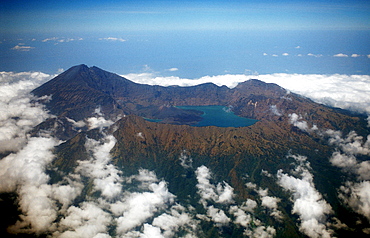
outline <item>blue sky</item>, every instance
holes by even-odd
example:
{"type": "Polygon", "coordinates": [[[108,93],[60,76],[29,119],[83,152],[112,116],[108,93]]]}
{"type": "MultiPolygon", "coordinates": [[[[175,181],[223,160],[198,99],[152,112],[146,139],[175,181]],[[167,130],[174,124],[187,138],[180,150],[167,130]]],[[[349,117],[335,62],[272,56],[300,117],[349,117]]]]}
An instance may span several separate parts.
{"type": "Polygon", "coordinates": [[[60,32],[64,33],[97,31],[101,32],[135,30],[158,30],[231,29],[239,29],[243,30],[260,29],[270,30],[275,29],[280,30],[289,29],[298,30],[302,29],[317,30],[339,29],[344,30],[354,29],[359,30],[369,30],[370,26],[369,22],[370,4],[367,0],[329,1],[318,0],[310,1],[260,1],[177,1],[98,1],[38,1],[6,0],[1,3],[2,14],[4,17],[2,21],[2,29],[11,32],[37,32],[41,33],[60,32]]]}
{"type": "Polygon", "coordinates": [[[368,42],[370,29],[370,4],[368,0],[328,1],[319,0],[309,1],[207,1],[83,1],[44,1],[4,0],[0,2],[1,26],[0,50],[3,55],[0,64],[0,70],[9,71],[40,70],[53,73],[59,68],[68,68],[73,65],[82,63],[93,65],[122,74],[150,69],[161,74],[175,74],[188,77],[198,77],[209,74],[242,73],[247,70],[257,71],[263,73],[285,72],[296,73],[323,73],[370,74],[369,60],[370,50],[368,42]],[[175,68],[179,70],[167,71],[175,68]]]}

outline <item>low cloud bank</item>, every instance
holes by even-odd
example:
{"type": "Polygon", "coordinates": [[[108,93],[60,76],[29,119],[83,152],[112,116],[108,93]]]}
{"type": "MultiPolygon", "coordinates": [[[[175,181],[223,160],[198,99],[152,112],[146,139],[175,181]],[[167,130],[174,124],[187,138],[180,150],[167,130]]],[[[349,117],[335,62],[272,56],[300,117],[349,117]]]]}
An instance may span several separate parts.
{"type": "Polygon", "coordinates": [[[30,93],[30,91],[48,80],[52,78],[52,76],[47,74],[32,72],[15,73],[9,72],[0,72],[0,153],[16,151],[26,144],[27,139],[26,134],[35,126],[43,121],[50,116],[45,110],[43,106],[37,103],[32,102],[34,98],[30,93]]]}
{"type": "Polygon", "coordinates": [[[237,75],[225,74],[227,75],[206,76],[196,79],[189,79],[172,76],[170,77],[163,77],[157,76],[151,73],[143,73],[141,74],[128,74],[122,76],[138,83],[153,85],[170,86],[170,85],[189,86],[212,82],[219,86],[224,85],[231,88],[235,87],[239,83],[250,79],[255,78],[268,83],[274,83],[286,89],[312,99],[317,102],[322,103],[327,105],[360,112],[370,114],[370,97],[368,96],[370,91],[370,75],[345,75],[335,74],[331,75],[309,74],[290,74],[280,73],[276,74],[256,75],[252,76],[243,74],[237,75]]]}
{"type": "MultiPolygon", "coordinates": [[[[0,72],[0,153],[14,152],[0,160],[0,192],[16,192],[19,196],[19,203],[22,214],[18,222],[9,228],[9,232],[22,233],[49,234],[53,237],[108,237],[113,228],[115,233],[124,237],[173,237],[179,231],[194,237],[200,229],[199,224],[204,221],[212,222],[218,227],[226,226],[233,223],[244,228],[244,234],[253,237],[273,237],[276,233],[275,228],[264,224],[253,216],[253,212],[259,205],[272,217],[278,220],[283,218],[279,208],[280,198],[269,196],[267,189],[259,188],[254,184],[246,184],[247,188],[253,189],[259,196],[257,200],[248,199],[238,205],[234,200],[234,189],[225,182],[212,183],[212,173],[207,167],[201,166],[195,169],[198,182],[196,186],[205,214],[194,214],[194,208],[176,204],[176,198],[169,190],[166,182],[157,178],[154,172],[143,169],[136,175],[127,177],[115,166],[111,163],[110,151],[117,141],[110,135],[104,135],[102,140],[87,139],[85,147],[91,157],[86,161],[80,161],[78,167],[57,184],[49,184],[49,176],[44,172],[54,158],[51,151],[59,142],[45,132],[42,137],[30,138],[27,134],[32,128],[50,116],[43,106],[34,102],[29,92],[53,76],[40,73],[12,73],[0,72]],[[96,198],[90,194],[81,203],[75,199],[82,194],[84,178],[91,181],[91,192],[102,195],[96,198]]],[[[329,138],[329,142],[339,148],[329,160],[332,164],[355,176],[358,180],[345,182],[339,189],[339,197],[356,212],[370,219],[370,202],[369,162],[359,160],[356,155],[368,156],[370,149],[370,138],[365,139],[352,132],[345,136],[335,131],[322,131],[315,127],[310,128],[301,116],[293,113],[289,116],[292,124],[310,133],[319,132],[329,138]]],[[[370,76],[320,75],[300,75],[274,74],[257,76],[260,80],[277,83],[290,90],[330,105],[370,113],[368,96],[370,76]]],[[[290,156],[296,160],[296,169],[288,173],[280,170],[277,174],[278,184],[292,194],[293,208],[292,212],[301,218],[300,228],[302,232],[311,237],[330,237],[332,232],[326,225],[327,218],[332,212],[331,207],[314,187],[311,169],[304,156],[290,156]]],[[[175,84],[185,86],[208,82],[234,87],[240,82],[248,80],[251,76],[241,75],[228,75],[205,77],[195,80],[172,77],[160,78],[146,75],[128,78],[141,83],[158,84],[166,86],[175,84]]],[[[88,125],[90,129],[110,126],[114,122],[103,120],[100,109],[96,109],[97,116],[80,122],[73,122],[77,127],[88,125]]],[[[185,169],[193,169],[191,156],[184,151],[178,161],[185,169]]],[[[272,112],[276,114],[282,113],[275,107],[271,107],[272,112]]],[[[266,176],[273,177],[268,172],[262,171],[266,176]]]]}

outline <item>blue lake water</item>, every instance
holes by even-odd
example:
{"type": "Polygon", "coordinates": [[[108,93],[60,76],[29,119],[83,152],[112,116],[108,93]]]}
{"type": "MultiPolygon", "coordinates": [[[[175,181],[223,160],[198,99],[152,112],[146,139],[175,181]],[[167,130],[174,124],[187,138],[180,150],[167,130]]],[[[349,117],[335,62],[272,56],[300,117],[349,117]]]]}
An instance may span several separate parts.
{"type": "Polygon", "coordinates": [[[189,110],[197,110],[203,112],[203,120],[192,126],[201,127],[207,126],[228,127],[243,127],[250,126],[257,122],[258,120],[241,117],[234,114],[229,108],[224,106],[213,105],[211,106],[178,106],[178,108],[189,110]]]}

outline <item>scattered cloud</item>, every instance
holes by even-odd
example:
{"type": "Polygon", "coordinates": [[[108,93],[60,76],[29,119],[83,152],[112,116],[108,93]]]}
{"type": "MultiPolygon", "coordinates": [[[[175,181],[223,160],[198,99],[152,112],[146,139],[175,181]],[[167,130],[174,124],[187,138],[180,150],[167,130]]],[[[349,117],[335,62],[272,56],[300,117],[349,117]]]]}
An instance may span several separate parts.
{"type": "Polygon", "coordinates": [[[29,138],[27,145],[16,154],[11,154],[0,160],[0,192],[13,192],[17,191],[19,195],[19,202],[20,210],[23,212],[22,219],[8,229],[15,233],[22,232],[39,234],[53,228],[52,224],[58,215],[54,205],[55,200],[51,199],[53,192],[53,186],[48,184],[49,177],[45,172],[46,166],[51,162],[54,157],[51,151],[58,142],[51,138],[35,138],[29,138]]]}
{"type": "Polygon", "coordinates": [[[52,37],[50,38],[46,38],[42,40],[42,42],[55,41],[59,38],[57,37],[52,37]]]}
{"type": "Polygon", "coordinates": [[[151,183],[149,186],[149,192],[138,193],[136,192],[132,193],[126,197],[122,204],[122,209],[123,211],[120,217],[116,219],[117,225],[117,233],[122,235],[140,225],[144,223],[147,219],[151,217],[157,212],[162,209],[167,208],[167,204],[173,203],[174,196],[168,191],[166,183],[162,181],[158,183],[151,183]]]}
{"type": "Polygon", "coordinates": [[[322,54],[318,54],[308,53],[307,56],[318,57],[322,57],[323,55],[322,54]]]}
{"type": "Polygon", "coordinates": [[[35,126],[50,116],[43,106],[37,103],[33,103],[32,100],[36,98],[29,94],[32,89],[40,85],[50,79],[52,76],[47,74],[32,72],[15,73],[9,72],[0,72],[0,152],[13,151],[18,151],[26,143],[27,137],[27,133],[35,126]]]}
{"type": "MultiPolygon", "coordinates": [[[[106,120],[101,112],[101,108],[99,105],[95,110],[95,112],[93,112],[97,115],[94,117],[87,118],[87,123],[89,127],[89,130],[93,129],[98,128],[101,130],[106,127],[107,127],[111,126],[114,122],[111,120],[106,120]]],[[[118,117],[117,121],[119,119],[118,117]]]]}
{"type": "MultiPolygon", "coordinates": [[[[279,209],[280,198],[272,196],[267,189],[263,189],[252,183],[246,183],[247,188],[257,191],[256,200],[248,199],[238,205],[234,199],[234,189],[226,182],[212,182],[212,173],[206,166],[200,166],[195,170],[200,203],[204,206],[205,214],[194,214],[194,208],[185,207],[176,203],[176,198],[169,190],[166,182],[157,178],[154,172],[143,169],[136,175],[127,177],[115,166],[111,163],[110,151],[116,142],[112,135],[104,135],[100,141],[87,138],[85,146],[90,156],[87,161],[80,161],[76,169],[65,177],[60,183],[51,184],[45,170],[54,157],[51,151],[59,142],[49,136],[28,138],[27,133],[31,128],[50,116],[41,105],[30,103],[33,98],[28,92],[53,76],[39,73],[12,73],[0,72],[0,100],[2,111],[0,118],[0,135],[6,145],[16,145],[2,151],[14,151],[0,161],[0,192],[18,192],[22,219],[8,229],[14,233],[23,232],[40,234],[46,231],[56,237],[109,237],[109,232],[113,230],[118,235],[127,236],[172,237],[180,232],[195,237],[201,221],[211,221],[217,226],[224,226],[233,223],[243,227],[245,235],[253,237],[272,237],[277,234],[275,228],[264,224],[254,217],[253,213],[259,205],[271,216],[277,219],[283,217],[279,209]],[[97,197],[88,195],[83,203],[75,200],[82,193],[82,178],[91,181],[92,191],[101,195],[97,197]],[[12,128],[11,133],[7,135],[6,128],[12,128]],[[129,190],[122,188],[131,186],[129,190]]],[[[315,100],[323,100],[329,104],[337,104],[349,108],[366,111],[369,105],[367,84],[370,76],[356,75],[307,75],[276,74],[255,76],[264,81],[289,85],[291,91],[301,91],[315,100]],[[315,94],[317,90],[327,98],[322,99],[315,94]]],[[[315,188],[310,167],[306,157],[291,155],[296,164],[295,170],[287,172],[279,170],[277,174],[278,184],[292,195],[293,207],[292,212],[300,217],[300,230],[310,237],[332,235],[326,221],[332,211],[330,206],[315,188]]],[[[344,136],[339,131],[327,131],[325,135],[329,138],[329,142],[338,148],[329,160],[332,164],[355,176],[358,181],[347,181],[338,189],[340,198],[356,212],[370,219],[370,209],[369,178],[370,164],[357,158],[356,155],[368,155],[370,150],[370,137],[364,138],[352,132],[344,136]]],[[[214,82],[219,85],[235,86],[251,77],[246,75],[234,75],[208,76],[197,79],[183,79],[176,77],[154,77],[148,73],[141,76],[143,81],[149,81],[153,84],[177,84],[194,85],[205,82],[214,82]]],[[[84,121],[70,121],[74,126],[79,127],[89,124],[90,128],[103,128],[114,123],[105,119],[98,107],[94,118],[84,121]]],[[[291,123],[306,131],[313,130],[308,122],[303,121],[302,116],[294,113],[290,115],[291,123]]],[[[178,161],[185,169],[192,169],[192,159],[185,150],[178,161]]],[[[277,115],[284,113],[276,107],[271,106],[271,112],[277,115]]],[[[261,171],[265,176],[272,177],[267,171],[261,171]]]]}
{"type": "MultiPolygon", "coordinates": [[[[199,221],[195,220],[190,214],[186,212],[186,208],[178,204],[171,207],[170,212],[164,213],[157,217],[153,219],[152,225],[159,228],[163,231],[163,237],[175,237],[175,234],[181,229],[185,230],[187,234],[191,237],[191,236],[198,227],[199,221]]],[[[152,235],[148,237],[153,237],[152,235]]]]}
{"type": "Polygon", "coordinates": [[[111,217],[109,213],[103,210],[99,205],[92,202],[82,202],[78,207],[74,206],[69,207],[65,215],[59,223],[59,227],[58,231],[54,232],[53,236],[56,237],[66,238],[71,237],[108,237],[108,229],[109,225],[113,222],[111,217]]]}
{"type": "Polygon", "coordinates": [[[329,143],[337,147],[337,151],[333,152],[330,161],[332,165],[340,168],[346,172],[354,175],[357,177],[357,181],[346,181],[340,188],[340,192],[339,197],[350,207],[356,212],[363,215],[370,221],[370,161],[367,160],[363,161],[357,159],[356,156],[361,155],[370,156],[370,135],[367,136],[366,140],[353,131],[352,131],[345,137],[342,136],[342,132],[338,131],[328,130],[324,134],[329,137],[329,143]]]}
{"type": "Polygon", "coordinates": [[[332,56],[335,57],[348,57],[348,55],[347,54],[339,53],[332,56]]]}
{"type": "Polygon", "coordinates": [[[297,113],[293,113],[288,115],[289,119],[289,122],[303,131],[310,132],[317,130],[318,130],[317,126],[315,125],[314,125],[311,127],[309,127],[308,123],[306,121],[302,120],[302,116],[295,114],[297,113]]]}
{"type": "Polygon", "coordinates": [[[52,41],[58,43],[70,42],[75,41],[80,41],[84,39],[80,37],[74,38],[57,37],[49,37],[51,38],[46,38],[42,40],[41,41],[41,42],[45,42],[52,41]]]}
{"type": "Polygon", "coordinates": [[[36,48],[34,47],[28,46],[21,44],[19,44],[17,45],[10,49],[13,49],[11,50],[24,51],[31,51],[29,50],[36,48]]]}
{"type": "MultiPolygon", "coordinates": [[[[369,190],[370,186],[370,161],[357,159],[356,156],[366,156],[370,155],[370,135],[365,139],[354,131],[349,132],[344,138],[341,131],[320,129],[314,126],[314,130],[309,128],[306,121],[297,121],[302,118],[295,114],[289,115],[292,124],[294,124],[303,131],[312,132],[317,132],[319,135],[327,138],[330,145],[335,146],[336,150],[334,151],[329,159],[332,165],[340,168],[345,172],[349,174],[354,175],[357,181],[346,181],[338,190],[338,196],[340,199],[357,213],[363,215],[370,221],[370,194],[369,190]]],[[[304,161],[306,160],[298,157],[297,156],[296,161],[304,161]]],[[[305,165],[309,170],[309,164],[305,165]]],[[[304,171],[305,169],[300,168],[299,170],[304,171]]],[[[334,228],[337,225],[333,224],[334,228]]],[[[341,225],[345,226],[347,225],[343,224],[341,225]]]]}
{"type": "Polygon", "coordinates": [[[327,216],[333,212],[331,206],[324,200],[322,196],[315,188],[313,181],[313,176],[310,172],[311,168],[306,157],[298,155],[290,155],[296,162],[296,167],[292,174],[294,175],[289,175],[280,170],[277,172],[278,184],[286,190],[292,193],[292,199],[294,203],[292,213],[299,215],[301,221],[300,226],[300,231],[310,237],[331,237],[332,232],[326,225],[327,216]]]}
{"type": "Polygon", "coordinates": [[[355,212],[360,214],[364,216],[370,221],[370,181],[354,182],[347,181],[344,185],[340,187],[340,198],[354,210],[355,212]]]}
{"type": "Polygon", "coordinates": [[[90,160],[84,161],[80,161],[78,166],[77,171],[86,176],[88,176],[93,179],[94,189],[100,192],[102,196],[107,198],[112,199],[116,197],[121,194],[122,186],[122,179],[120,176],[120,171],[116,169],[113,165],[109,164],[111,158],[109,153],[111,149],[112,149],[116,142],[115,138],[110,135],[104,138],[105,143],[101,144],[100,142],[92,139],[87,139],[85,146],[88,153],[92,155],[90,160]]]}
{"type": "Polygon", "coordinates": [[[180,161],[181,166],[186,169],[191,168],[192,168],[193,159],[187,154],[187,153],[185,149],[181,154],[179,159],[180,161]]]}
{"type": "MultiPolygon", "coordinates": [[[[342,53],[339,53],[331,56],[339,58],[347,57],[350,57],[355,58],[362,57],[365,55],[362,55],[354,53],[350,54],[350,55],[342,53]]],[[[293,54],[286,52],[285,52],[280,55],[284,56],[288,56],[290,55],[294,56],[301,57],[305,56],[302,53],[298,54],[293,54]]],[[[314,57],[318,58],[320,57],[324,57],[324,55],[323,54],[319,54],[307,53],[306,55],[310,57],[314,57]]],[[[268,56],[269,55],[273,57],[278,57],[279,55],[277,54],[269,54],[265,52],[261,54],[264,56],[268,56]]],[[[296,49],[300,49],[302,47],[298,46],[294,48],[296,49]]],[[[325,57],[332,57],[329,55],[325,55],[325,57]]],[[[367,57],[370,57],[370,55],[367,55],[367,57]]]]}
{"type": "Polygon", "coordinates": [[[195,79],[190,79],[171,76],[169,77],[159,77],[149,73],[143,73],[141,74],[130,74],[122,76],[131,80],[137,83],[166,86],[174,85],[185,86],[192,86],[210,82],[220,86],[224,85],[230,88],[235,87],[238,83],[246,81],[252,78],[255,78],[268,83],[275,83],[290,91],[307,97],[317,102],[331,106],[370,114],[370,97],[367,95],[370,90],[370,75],[345,75],[335,74],[331,75],[311,74],[288,74],[284,73],[257,75],[240,74],[232,75],[231,74],[212,76],[206,76],[195,79]]]}
{"type": "Polygon", "coordinates": [[[216,184],[218,185],[216,186],[210,183],[211,174],[209,169],[205,166],[202,166],[197,168],[195,172],[197,177],[198,182],[197,187],[198,188],[198,192],[201,197],[200,203],[205,207],[207,207],[207,205],[208,201],[212,201],[225,204],[232,203],[233,201],[234,194],[233,193],[233,188],[225,182],[216,184]]]}
{"type": "Polygon", "coordinates": [[[169,69],[168,70],[168,71],[173,72],[180,70],[177,68],[171,68],[169,69]]]}
{"type": "Polygon", "coordinates": [[[272,105],[271,104],[270,109],[274,115],[275,114],[277,116],[282,116],[283,115],[281,111],[278,109],[276,105],[272,105]]]}
{"type": "Polygon", "coordinates": [[[99,40],[114,41],[123,42],[127,41],[126,40],[122,38],[112,37],[107,37],[105,38],[99,38],[99,40]]]}
{"type": "Polygon", "coordinates": [[[351,57],[355,58],[360,57],[362,56],[358,54],[352,54],[351,57]]]}

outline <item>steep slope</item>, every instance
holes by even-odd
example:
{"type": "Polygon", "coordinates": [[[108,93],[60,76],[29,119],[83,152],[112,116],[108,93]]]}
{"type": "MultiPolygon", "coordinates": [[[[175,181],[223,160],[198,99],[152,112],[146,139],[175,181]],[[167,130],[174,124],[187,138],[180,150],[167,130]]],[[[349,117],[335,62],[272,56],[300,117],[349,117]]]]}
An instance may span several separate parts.
{"type": "Polygon", "coordinates": [[[106,118],[115,119],[120,115],[133,114],[154,119],[162,119],[165,123],[182,124],[190,124],[200,119],[199,113],[180,109],[173,106],[183,106],[218,105],[229,106],[236,115],[259,120],[279,120],[279,115],[295,113],[309,117],[309,121],[321,126],[342,129],[346,126],[344,122],[348,120],[353,123],[356,119],[340,114],[333,114],[333,109],[317,104],[312,101],[289,92],[275,84],[269,84],[256,80],[249,80],[238,85],[234,88],[230,89],[225,86],[220,87],[211,83],[208,83],[190,87],[170,87],[154,86],[137,84],[115,74],[100,69],[96,67],[89,67],[82,65],[73,67],[31,92],[40,97],[44,96],[43,101],[51,113],[59,117],[68,117],[77,121],[93,115],[98,107],[106,118]],[[335,116],[327,116],[331,113],[335,116]]]}
{"type": "Polygon", "coordinates": [[[100,73],[104,71],[88,68],[85,64],[73,67],[46,83],[32,91],[32,93],[38,96],[51,96],[51,99],[47,99],[45,102],[52,114],[59,116],[66,116],[78,120],[80,120],[92,114],[97,106],[101,106],[102,112],[109,114],[114,114],[119,111],[117,102],[115,100],[112,96],[112,88],[116,86],[118,78],[121,84],[130,83],[132,82],[121,80],[121,77],[111,74],[100,73]]]}
{"type": "MultiPolygon", "coordinates": [[[[113,236],[130,234],[136,236],[151,224],[159,226],[157,218],[173,215],[184,218],[185,213],[192,218],[191,227],[181,229],[169,222],[161,227],[160,232],[170,227],[175,238],[191,233],[197,237],[273,237],[306,237],[309,233],[300,225],[307,218],[302,215],[294,202],[298,200],[314,211],[305,211],[313,225],[326,235],[332,233],[339,237],[345,237],[349,234],[364,235],[362,231],[369,223],[363,216],[354,213],[346,206],[338,193],[345,181],[346,172],[331,165],[329,158],[340,149],[335,143],[342,140],[340,136],[352,130],[365,137],[369,133],[364,116],[355,116],[314,102],[308,99],[289,92],[275,84],[267,84],[258,80],[251,80],[241,83],[232,89],[211,84],[204,84],[192,87],[168,87],[141,85],[95,67],[79,66],[74,67],[33,91],[38,96],[52,95],[51,100],[45,102],[50,111],[57,115],[35,128],[34,135],[46,128],[54,128],[54,134],[65,141],[54,148],[55,158],[48,168],[49,185],[76,185],[81,191],[71,204],[69,213],[83,208],[88,203],[97,204],[113,218],[106,232],[113,236]],[[236,115],[259,120],[249,127],[193,127],[188,124],[201,119],[201,113],[176,108],[183,105],[227,105],[236,115]],[[117,228],[120,220],[130,216],[128,211],[137,204],[126,205],[127,201],[136,196],[148,203],[167,196],[167,191],[172,194],[165,205],[158,207],[147,207],[143,204],[145,212],[152,214],[125,232],[117,228]],[[107,120],[122,117],[114,123],[103,124],[93,129],[86,125],[76,129],[70,119],[81,120],[88,124],[88,117],[101,117],[103,113],[107,120]],[[160,190],[162,196],[150,197],[160,185],[168,190],[160,190]],[[336,137],[330,144],[326,133],[330,129],[336,137]],[[181,212],[167,209],[170,203],[182,208],[181,212]],[[356,228],[341,227],[337,219],[346,222],[356,228]],[[281,177],[291,181],[290,187],[283,187],[281,177]],[[164,123],[151,122],[143,118],[162,119],[164,123]],[[93,114],[97,107],[102,108],[99,115],[93,114]],[[247,206],[248,202],[257,206],[252,209],[247,206]],[[137,175],[139,170],[144,173],[144,178],[137,175]],[[303,187],[302,195],[296,192],[303,187]],[[305,200],[303,196],[314,194],[305,200]],[[294,187],[295,183],[302,187],[294,187]]],[[[64,222],[65,207],[60,205],[60,220],[64,222]]],[[[321,237],[318,233],[310,237],[321,237]]],[[[368,158],[364,153],[364,162],[368,158]]]]}

